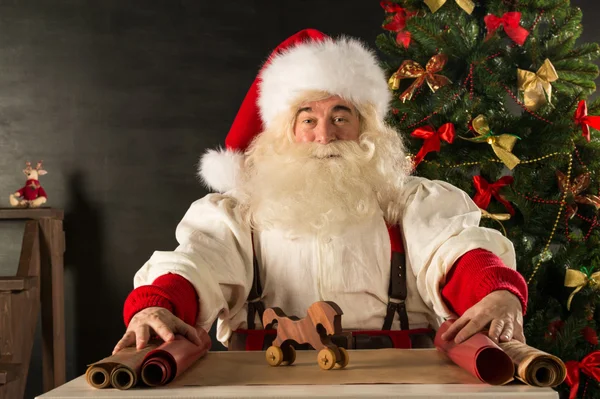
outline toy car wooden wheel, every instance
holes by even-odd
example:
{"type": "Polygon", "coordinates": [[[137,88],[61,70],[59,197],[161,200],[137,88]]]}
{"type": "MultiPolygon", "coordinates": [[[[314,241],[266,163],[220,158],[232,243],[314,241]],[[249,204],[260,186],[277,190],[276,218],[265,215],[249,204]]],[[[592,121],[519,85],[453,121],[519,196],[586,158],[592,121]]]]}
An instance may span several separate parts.
{"type": "Polygon", "coordinates": [[[291,345],[287,345],[282,348],[283,354],[283,362],[288,365],[292,365],[295,362],[296,358],[296,352],[295,348],[291,345]]]}
{"type": "Polygon", "coordinates": [[[336,357],[334,351],[328,348],[326,348],[319,351],[317,359],[319,365],[321,369],[325,370],[329,370],[333,368],[335,366],[336,362],[336,357]]]}
{"type": "Polygon", "coordinates": [[[268,363],[270,365],[275,367],[280,365],[283,361],[284,360],[284,356],[283,352],[281,348],[276,346],[270,346],[267,350],[265,356],[268,363]]]}
{"type": "Polygon", "coordinates": [[[342,357],[341,359],[337,359],[337,360],[336,364],[341,368],[343,368],[347,366],[349,362],[349,355],[346,349],[342,347],[340,347],[338,348],[342,357]]]}

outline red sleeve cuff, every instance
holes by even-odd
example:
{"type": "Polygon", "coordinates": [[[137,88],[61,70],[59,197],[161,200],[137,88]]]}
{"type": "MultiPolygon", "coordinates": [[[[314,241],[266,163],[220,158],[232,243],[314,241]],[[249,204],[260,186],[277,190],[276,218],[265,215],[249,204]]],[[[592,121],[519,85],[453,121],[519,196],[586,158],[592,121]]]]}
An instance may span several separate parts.
{"type": "Polygon", "coordinates": [[[167,309],[179,318],[188,324],[193,326],[196,322],[199,305],[196,290],[188,280],[181,276],[169,273],[159,277],[150,285],[141,286],[132,291],[125,302],[123,315],[126,326],[128,325],[131,319],[135,314],[143,309],[150,307],[162,307],[167,309]]]}
{"type": "Polygon", "coordinates": [[[173,306],[170,301],[166,297],[167,295],[158,287],[151,285],[145,285],[137,288],[130,293],[125,302],[124,307],[123,314],[125,325],[128,326],[133,316],[143,309],[151,307],[161,307],[173,312],[173,306]]]}
{"type": "Polygon", "coordinates": [[[464,254],[454,265],[447,276],[445,285],[442,290],[442,296],[449,308],[459,316],[493,291],[506,290],[515,295],[521,303],[524,315],[526,311],[528,291],[526,282],[520,273],[505,266],[499,257],[488,251],[481,249],[475,249],[464,254]]]}

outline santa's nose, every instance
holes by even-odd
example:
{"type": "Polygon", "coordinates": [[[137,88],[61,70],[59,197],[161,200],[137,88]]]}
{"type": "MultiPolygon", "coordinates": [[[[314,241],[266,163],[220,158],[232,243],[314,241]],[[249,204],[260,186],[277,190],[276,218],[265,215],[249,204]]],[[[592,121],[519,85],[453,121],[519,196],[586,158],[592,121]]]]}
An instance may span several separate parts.
{"type": "Polygon", "coordinates": [[[322,144],[328,144],[336,139],[336,136],[334,131],[334,127],[327,123],[323,123],[315,127],[315,142],[322,144]]]}

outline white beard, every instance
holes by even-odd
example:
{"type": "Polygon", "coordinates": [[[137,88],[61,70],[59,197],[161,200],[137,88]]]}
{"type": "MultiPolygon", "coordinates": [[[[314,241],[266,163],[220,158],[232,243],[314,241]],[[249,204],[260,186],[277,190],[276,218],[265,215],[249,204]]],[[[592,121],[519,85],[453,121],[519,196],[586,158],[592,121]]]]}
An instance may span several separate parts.
{"type": "MultiPolygon", "coordinates": [[[[385,213],[385,208],[391,200],[391,192],[397,193],[399,180],[382,172],[381,159],[376,156],[375,145],[366,135],[361,136],[361,144],[351,141],[336,141],[326,145],[311,143],[292,143],[287,140],[274,140],[263,134],[254,144],[247,167],[245,180],[242,186],[242,196],[245,200],[246,215],[253,228],[257,230],[280,229],[293,236],[315,235],[321,237],[339,236],[350,226],[385,213]]],[[[396,177],[406,174],[395,171],[396,177]]]]}

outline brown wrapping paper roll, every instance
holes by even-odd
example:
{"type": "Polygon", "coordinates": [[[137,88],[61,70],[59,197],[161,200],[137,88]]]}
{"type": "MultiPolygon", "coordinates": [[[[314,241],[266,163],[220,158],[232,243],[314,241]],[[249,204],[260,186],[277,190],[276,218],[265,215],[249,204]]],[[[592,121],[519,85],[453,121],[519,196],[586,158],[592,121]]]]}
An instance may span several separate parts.
{"type": "Polygon", "coordinates": [[[512,380],[513,376],[529,385],[541,387],[554,387],[562,383],[566,377],[566,368],[563,362],[557,357],[544,352],[515,340],[507,342],[496,344],[487,336],[487,332],[482,332],[474,335],[467,340],[459,344],[442,340],[441,335],[452,325],[453,319],[443,323],[438,330],[434,342],[437,349],[443,352],[453,361],[462,368],[468,371],[482,381],[494,385],[502,385],[512,380]]]}
{"type": "Polygon", "coordinates": [[[176,336],[175,340],[161,345],[147,354],[144,359],[141,372],[141,377],[145,384],[149,386],[155,386],[166,385],[190,367],[194,363],[208,352],[211,346],[211,340],[208,334],[203,329],[199,329],[198,332],[203,345],[197,346],[181,336],[176,336]]]}
{"type": "Polygon", "coordinates": [[[483,334],[479,333],[474,335],[462,343],[457,344],[453,341],[446,341],[441,339],[441,335],[451,326],[452,321],[446,321],[440,327],[437,332],[434,342],[436,348],[446,354],[455,363],[482,381],[491,385],[503,385],[513,380],[514,372],[514,367],[513,362],[507,354],[498,347],[490,338],[483,334]]]}
{"type": "Polygon", "coordinates": [[[151,382],[150,386],[161,385],[167,383],[184,371],[192,364],[206,353],[211,348],[211,339],[204,329],[198,328],[197,332],[202,342],[202,346],[197,346],[180,335],[175,335],[175,340],[161,345],[154,340],[146,347],[139,351],[132,347],[124,348],[116,354],[89,365],[86,374],[86,380],[91,386],[99,389],[113,387],[123,390],[135,387],[142,378],[144,367],[146,366],[146,379],[151,382]]]}
{"type": "Polygon", "coordinates": [[[155,343],[139,351],[132,347],[123,349],[116,354],[103,359],[93,364],[89,365],[85,375],[88,383],[93,387],[101,389],[113,386],[119,389],[128,389],[136,385],[143,361],[146,355],[157,347],[155,343]]]}
{"type": "Polygon", "coordinates": [[[562,360],[557,357],[539,350],[515,340],[499,344],[500,348],[512,359],[517,368],[516,373],[516,378],[529,385],[543,387],[554,387],[559,385],[566,379],[566,367],[562,360]]]}

